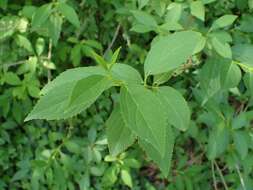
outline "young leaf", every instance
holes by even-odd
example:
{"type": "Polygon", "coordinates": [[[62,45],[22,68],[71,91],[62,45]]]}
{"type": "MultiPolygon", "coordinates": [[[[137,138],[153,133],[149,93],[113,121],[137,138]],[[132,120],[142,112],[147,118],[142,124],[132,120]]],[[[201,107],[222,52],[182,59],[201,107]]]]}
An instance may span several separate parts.
{"type": "Polygon", "coordinates": [[[168,125],[166,128],[166,139],[165,150],[165,154],[163,155],[160,154],[153,145],[146,141],[140,138],[139,143],[140,145],[144,150],[147,154],[149,158],[153,160],[159,167],[165,177],[167,177],[168,176],[171,165],[172,156],[174,143],[174,136],[172,128],[168,125]]]}
{"type": "Polygon", "coordinates": [[[34,14],[33,16],[31,25],[33,29],[36,29],[46,22],[46,21],[49,17],[50,13],[51,13],[52,5],[50,2],[49,4],[45,4],[38,8],[34,14]]]}
{"type": "Polygon", "coordinates": [[[114,109],[106,123],[107,129],[106,127],[106,131],[110,153],[111,154],[114,156],[118,155],[119,154],[125,150],[131,145],[134,143],[136,137],[135,136],[131,131],[129,127],[127,127],[125,122],[124,122],[121,114],[119,105],[117,105],[114,109]]]}
{"type": "Polygon", "coordinates": [[[227,43],[223,43],[219,41],[216,37],[213,37],[211,41],[212,43],[212,45],[216,52],[221,56],[225,58],[233,59],[232,58],[232,53],[230,45],[227,43]]]}
{"type": "Polygon", "coordinates": [[[36,52],[39,56],[43,53],[45,46],[45,40],[42,38],[38,38],[36,41],[35,48],[36,52]]]}
{"type": "Polygon", "coordinates": [[[92,55],[93,57],[92,58],[100,65],[105,69],[108,69],[109,64],[103,57],[99,55],[94,51],[92,51],[92,55]]]}
{"type": "Polygon", "coordinates": [[[170,87],[160,87],[158,90],[157,94],[159,98],[163,103],[164,108],[166,112],[167,120],[169,123],[178,129],[184,131],[188,129],[190,120],[190,111],[186,101],[180,93],[174,89],[170,87]]]}
{"type": "Polygon", "coordinates": [[[132,179],[130,174],[128,170],[124,169],[122,169],[121,172],[121,178],[124,183],[125,184],[129,187],[132,188],[133,184],[132,183],[132,179]]]}
{"type": "Polygon", "coordinates": [[[111,66],[115,64],[119,55],[121,48],[120,46],[113,54],[113,55],[111,59],[110,64],[111,66]]]}
{"type": "Polygon", "coordinates": [[[190,6],[191,10],[191,14],[197,18],[203,21],[205,20],[205,8],[203,2],[200,0],[195,1],[191,2],[190,6]]]}
{"type": "Polygon", "coordinates": [[[159,38],[151,47],[151,49],[149,52],[145,61],[144,70],[145,68],[145,74],[151,74],[153,75],[162,73],[170,71],[177,68],[187,60],[194,52],[196,48],[202,40],[203,38],[201,34],[197,32],[189,31],[182,31],[184,32],[179,32],[172,34],[168,36],[159,38]]]}
{"type": "Polygon", "coordinates": [[[166,136],[166,131],[167,123],[164,111],[162,104],[159,99],[155,94],[155,93],[149,90],[142,85],[128,85],[121,88],[120,97],[120,105],[122,116],[127,125],[137,136],[153,145],[159,154],[163,156],[165,152],[166,136]]]}
{"type": "Polygon", "coordinates": [[[72,7],[65,3],[59,3],[59,5],[57,7],[60,13],[64,15],[67,20],[76,27],[79,28],[80,26],[80,22],[78,16],[75,11],[72,7]]]}
{"type": "Polygon", "coordinates": [[[216,20],[215,20],[210,29],[210,31],[216,30],[220,28],[226,27],[232,24],[233,24],[233,23],[237,18],[237,16],[235,15],[225,15],[221,17],[216,20]]]}

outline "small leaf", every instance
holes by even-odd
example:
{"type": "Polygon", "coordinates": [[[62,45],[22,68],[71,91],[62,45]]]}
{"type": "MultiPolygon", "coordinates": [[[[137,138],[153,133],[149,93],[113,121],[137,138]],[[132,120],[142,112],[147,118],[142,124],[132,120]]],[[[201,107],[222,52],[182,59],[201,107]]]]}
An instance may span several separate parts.
{"type": "Polygon", "coordinates": [[[239,16],[233,15],[225,15],[221,17],[216,20],[215,20],[210,29],[210,31],[216,30],[220,28],[226,27],[233,24],[233,23],[237,18],[239,16]]]}
{"type": "Polygon", "coordinates": [[[204,5],[201,0],[199,0],[191,2],[190,6],[191,10],[191,14],[197,18],[203,21],[205,20],[205,9],[204,5]]]}
{"type": "Polygon", "coordinates": [[[60,13],[64,15],[67,20],[76,27],[79,28],[80,26],[80,22],[78,16],[75,11],[72,7],[65,3],[59,3],[59,5],[57,7],[60,13]]]}
{"type": "Polygon", "coordinates": [[[45,40],[44,39],[39,37],[36,41],[35,47],[36,51],[36,52],[39,56],[43,53],[45,46],[45,40]]]}
{"type": "Polygon", "coordinates": [[[100,65],[105,69],[108,69],[109,64],[103,57],[99,55],[94,51],[92,51],[92,55],[93,57],[92,58],[100,65]]]}
{"type": "Polygon", "coordinates": [[[17,42],[19,45],[20,46],[26,49],[28,52],[33,53],[33,48],[31,43],[26,37],[21,35],[17,35],[17,42]]]}
{"type": "Polygon", "coordinates": [[[14,85],[20,85],[21,84],[21,80],[19,78],[15,73],[11,72],[8,72],[4,74],[4,80],[7,84],[14,85]]]}
{"type": "Polygon", "coordinates": [[[135,140],[135,136],[131,131],[129,127],[127,127],[125,122],[124,121],[120,112],[120,108],[118,104],[114,109],[106,123],[107,129],[106,127],[106,131],[108,142],[110,153],[111,154],[114,156],[115,156],[127,149],[129,146],[133,144],[135,140]]]}
{"type": "Polygon", "coordinates": [[[120,46],[113,54],[113,55],[111,59],[110,64],[111,66],[115,64],[119,55],[121,48],[120,46]]]}
{"type": "Polygon", "coordinates": [[[128,170],[122,169],[121,172],[121,178],[124,183],[125,184],[129,187],[132,188],[133,184],[132,186],[132,179],[130,174],[128,170]]]}
{"type": "Polygon", "coordinates": [[[48,4],[42,5],[42,6],[38,8],[34,14],[32,19],[32,23],[31,24],[33,29],[36,29],[46,22],[47,18],[48,19],[52,9],[52,4],[50,3],[48,4]]]}

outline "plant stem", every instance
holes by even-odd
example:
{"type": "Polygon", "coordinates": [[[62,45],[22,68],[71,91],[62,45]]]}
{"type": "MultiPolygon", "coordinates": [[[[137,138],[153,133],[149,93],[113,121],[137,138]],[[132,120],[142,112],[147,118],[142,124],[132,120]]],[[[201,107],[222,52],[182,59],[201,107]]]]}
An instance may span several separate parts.
{"type": "Polygon", "coordinates": [[[217,169],[221,179],[224,186],[225,190],[228,190],[228,187],[225,180],[221,170],[220,169],[216,161],[214,159],[214,163],[217,169]]]}
{"type": "Polygon", "coordinates": [[[238,165],[236,165],[236,170],[240,179],[240,183],[241,183],[243,190],[246,190],[246,188],[244,180],[241,173],[238,165]]]}
{"type": "MultiPolygon", "coordinates": [[[[48,54],[47,58],[49,62],[51,60],[52,52],[52,40],[50,39],[49,41],[48,54]]],[[[49,69],[47,70],[47,74],[48,82],[52,81],[51,80],[51,70],[49,69]]]]}
{"type": "Polygon", "coordinates": [[[217,183],[214,169],[214,164],[212,160],[211,164],[212,170],[213,184],[215,190],[218,190],[217,185],[217,183]]]}

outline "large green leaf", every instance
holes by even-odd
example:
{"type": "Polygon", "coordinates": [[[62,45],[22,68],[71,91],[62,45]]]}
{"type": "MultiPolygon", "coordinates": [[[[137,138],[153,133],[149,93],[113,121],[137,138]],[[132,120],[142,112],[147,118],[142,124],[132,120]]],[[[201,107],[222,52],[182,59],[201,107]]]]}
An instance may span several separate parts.
{"type": "Polygon", "coordinates": [[[201,34],[197,32],[191,31],[182,31],[184,32],[179,32],[169,35],[170,36],[161,37],[151,46],[151,50],[149,52],[145,61],[145,65],[144,66],[145,70],[145,74],[153,74],[151,75],[167,72],[177,68],[187,61],[187,60],[195,51],[201,41],[203,41],[203,38],[201,34]]]}
{"type": "Polygon", "coordinates": [[[62,119],[73,116],[79,113],[84,110],[94,102],[102,92],[108,88],[113,85],[112,80],[110,80],[108,76],[102,74],[105,74],[99,69],[95,69],[98,67],[92,67],[88,68],[79,68],[70,70],[65,72],[44,88],[45,95],[40,99],[31,112],[27,117],[26,120],[37,119],[45,119],[49,120],[58,119],[62,119]],[[96,72],[102,75],[95,74],[96,72]]]}
{"type": "Polygon", "coordinates": [[[32,18],[32,22],[31,24],[33,29],[36,29],[46,22],[46,21],[49,17],[50,14],[52,10],[52,5],[50,2],[49,4],[45,4],[38,8],[32,18]]]}
{"type": "Polygon", "coordinates": [[[158,154],[164,155],[165,150],[166,138],[166,131],[167,123],[164,109],[161,102],[156,94],[142,85],[128,85],[121,88],[120,99],[120,105],[122,116],[127,125],[137,136],[153,145],[153,147],[160,153],[158,154]]]}
{"type": "Polygon", "coordinates": [[[129,127],[126,126],[126,124],[123,119],[121,114],[119,105],[117,105],[114,109],[106,123],[106,131],[108,142],[110,153],[115,156],[122,152],[130,146],[134,142],[136,137],[135,136],[131,131],[129,127]]]}
{"type": "Polygon", "coordinates": [[[190,117],[190,111],[186,101],[180,93],[174,89],[170,87],[160,87],[157,94],[162,103],[165,108],[168,120],[167,121],[172,125],[179,129],[184,131],[189,127],[190,117]]]}
{"type": "Polygon", "coordinates": [[[60,13],[61,11],[62,16],[63,14],[65,18],[72,24],[78,28],[80,27],[80,22],[78,16],[75,11],[72,7],[65,3],[59,3],[59,5],[57,7],[59,11],[60,13]]]}
{"type": "Polygon", "coordinates": [[[138,140],[140,145],[144,150],[147,154],[150,159],[151,159],[158,165],[164,176],[168,176],[171,165],[172,156],[174,144],[174,138],[173,131],[171,127],[172,126],[167,126],[166,129],[166,139],[165,150],[165,154],[163,155],[160,154],[152,144],[142,139],[138,140]]]}

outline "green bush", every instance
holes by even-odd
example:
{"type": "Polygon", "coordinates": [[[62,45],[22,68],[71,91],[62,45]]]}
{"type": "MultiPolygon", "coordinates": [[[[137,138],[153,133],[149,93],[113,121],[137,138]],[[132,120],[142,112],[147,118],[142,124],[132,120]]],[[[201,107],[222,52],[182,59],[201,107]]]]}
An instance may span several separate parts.
{"type": "Polygon", "coordinates": [[[253,63],[253,29],[253,0],[92,0],[16,1],[0,0],[0,189],[62,190],[111,189],[167,189],[171,190],[232,189],[253,190],[253,137],[252,129],[253,121],[253,63]]]}

